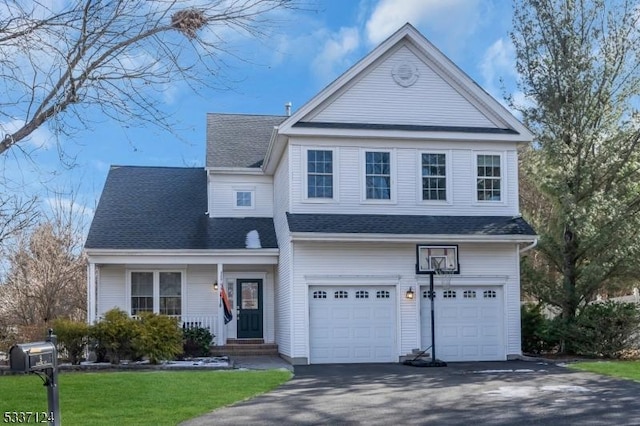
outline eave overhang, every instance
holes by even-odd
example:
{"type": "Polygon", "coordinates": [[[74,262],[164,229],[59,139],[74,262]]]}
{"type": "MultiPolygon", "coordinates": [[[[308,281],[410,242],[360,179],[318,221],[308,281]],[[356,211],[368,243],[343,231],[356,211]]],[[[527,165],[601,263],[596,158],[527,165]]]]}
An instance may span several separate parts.
{"type": "Polygon", "coordinates": [[[279,249],[247,249],[209,250],[144,250],[122,249],[84,249],[90,263],[99,264],[214,264],[222,263],[227,264],[270,264],[274,265],[278,263],[279,249]]]}

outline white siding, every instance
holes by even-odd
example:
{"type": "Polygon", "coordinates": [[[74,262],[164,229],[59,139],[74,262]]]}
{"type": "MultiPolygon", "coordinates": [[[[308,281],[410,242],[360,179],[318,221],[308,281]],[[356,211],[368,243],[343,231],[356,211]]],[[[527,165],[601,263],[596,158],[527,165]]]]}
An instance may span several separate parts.
{"type": "Polygon", "coordinates": [[[125,270],[124,266],[108,265],[99,267],[99,279],[97,283],[97,308],[96,313],[98,319],[111,309],[117,307],[123,310],[126,310],[125,284],[126,282],[125,270]]]}
{"type": "MultiPolygon", "coordinates": [[[[293,357],[306,357],[308,353],[307,331],[309,326],[308,287],[317,284],[318,277],[327,277],[335,282],[342,282],[346,285],[353,285],[353,279],[363,283],[379,282],[383,286],[395,281],[399,304],[397,355],[403,355],[420,346],[420,303],[419,296],[410,301],[403,296],[411,286],[418,296],[420,287],[428,286],[429,276],[415,274],[415,256],[416,248],[415,244],[313,243],[295,243],[295,268],[293,276],[293,293],[295,309],[293,313],[294,335],[293,357]]],[[[513,244],[463,244],[458,247],[461,273],[452,279],[452,285],[495,285],[504,286],[505,338],[505,354],[520,354],[519,284],[517,247],[513,244]]],[[[440,285],[436,277],[436,286],[440,285]]]]}
{"type": "Polygon", "coordinates": [[[289,232],[285,214],[289,209],[290,172],[289,153],[286,149],[274,176],[275,195],[274,200],[274,222],[279,248],[279,262],[277,268],[277,278],[275,284],[274,304],[275,314],[275,337],[280,353],[288,357],[292,357],[292,339],[291,335],[292,313],[291,277],[292,271],[292,244],[289,239],[289,232]]]}
{"type": "Polygon", "coordinates": [[[515,144],[460,142],[441,142],[341,139],[304,138],[291,140],[289,149],[291,156],[291,213],[384,214],[426,215],[497,215],[510,216],[518,214],[517,155],[515,144]],[[335,147],[337,168],[334,172],[339,174],[337,191],[339,203],[310,201],[304,199],[304,159],[302,154],[305,147],[335,147]],[[373,203],[363,200],[362,157],[363,149],[379,149],[392,148],[396,156],[392,168],[396,169],[392,190],[396,192],[396,203],[373,203]],[[451,180],[449,202],[424,202],[421,197],[422,181],[420,175],[421,153],[431,151],[445,152],[451,159],[447,178],[451,180]],[[478,203],[476,199],[476,177],[475,158],[478,153],[496,153],[502,155],[504,167],[502,171],[503,201],[478,203]]]}
{"type": "Polygon", "coordinates": [[[465,94],[453,84],[442,77],[443,73],[421,55],[417,55],[406,44],[387,56],[383,57],[379,63],[374,63],[370,72],[358,77],[353,84],[349,84],[310,117],[306,117],[304,121],[327,122],[375,123],[387,124],[430,125],[484,127],[496,128],[500,127],[495,124],[469,100],[470,96],[465,94]],[[417,67],[419,74],[417,81],[412,86],[403,87],[395,83],[391,73],[395,65],[406,60],[417,67]]]}
{"type": "Polygon", "coordinates": [[[273,180],[271,176],[257,175],[221,174],[209,175],[209,208],[211,217],[273,217],[273,180]],[[234,206],[236,201],[234,190],[247,191],[252,191],[254,195],[254,208],[238,208],[234,206]]]}
{"type": "Polygon", "coordinates": [[[218,295],[213,289],[213,283],[217,281],[217,273],[215,265],[190,265],[187,269],[187,278],[183,305],[185,309],[184,315],[197,316],[213,316],[217,315],[219,303],[218,295]]]}

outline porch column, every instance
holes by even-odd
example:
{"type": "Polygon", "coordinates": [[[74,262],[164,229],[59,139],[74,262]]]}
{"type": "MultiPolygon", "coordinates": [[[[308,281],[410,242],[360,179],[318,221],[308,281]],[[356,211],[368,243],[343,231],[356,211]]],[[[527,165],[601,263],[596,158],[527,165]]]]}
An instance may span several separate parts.
{"type": "Polygon", "coordinates": [[[226,329],[224,321],[224,309],[222,306],[222,301],[220,295],[220,293],[224,284],[223,277],[223,264],[219,263],[217,265],[217,274],[218,292],[217,296],[218,302],[217,327],[217,337],[215,340],[217,346],[223,346],[226,342],[226,329]]]}
{"type": "Polygon", "coordinates": [[[87,269],[88,280],[87,291],[87,322],[90,324],[94,324],[96,317],[96,272],[95,263],[90,262],[87,269]]]}

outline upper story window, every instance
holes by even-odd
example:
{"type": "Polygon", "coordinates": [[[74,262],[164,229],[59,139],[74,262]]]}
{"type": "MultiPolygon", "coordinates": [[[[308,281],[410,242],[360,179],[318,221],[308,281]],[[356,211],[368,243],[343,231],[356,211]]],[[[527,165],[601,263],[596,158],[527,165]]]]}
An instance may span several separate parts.
{"type": "Polygon", "coordinates": [[[365,199],[370,200],[392,200],[391,185],[391,152],[387,151],[365,151],[365,199]]]}
{"type": "Polygon", "coordinates": [[[422,168],[421,166],[422,186],[422,200],[429,200],[446,201],[447,197],[446,183],[446,155],[443,153],[423,153],[421,156],[422,168]]]}
{"type": "Polygon", "coordinates": [[[253,191],[237,190],[235,193],[235,207],[240,208],[251,208],[254,206],[253,201],[254,203],[253,191]]]}
{"type": "Polygon", "coordinates": [[[479,154],[477,157],[477,201],[502,201],[502,178],[501,155],[495,155],[479,154]]]}
{"type": "Polygon", "coordinates": [[[333,182],[333,166],[334,162],[332,150],[307,150],[307,198],[324,198],[329,199],[333,198],[333,193],[334,189],[333,182]]]}

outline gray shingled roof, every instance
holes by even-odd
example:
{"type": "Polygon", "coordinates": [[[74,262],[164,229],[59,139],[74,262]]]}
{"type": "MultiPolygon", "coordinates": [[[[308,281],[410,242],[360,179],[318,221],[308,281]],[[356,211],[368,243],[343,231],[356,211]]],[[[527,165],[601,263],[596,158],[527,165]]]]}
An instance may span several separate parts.
{"type": "Polygon", "coordinates": [[[207,167],[260,167],[265,156],[274,127],[280,125],[288,116],[208,113],[207,118],[207,142],[206,163],[207,167]]]}
{"type": "Polygon", "coordinates": [[[345,233],[402,234],[433,235],[485,235],[489,236],[512,235],[535,235],[535,232],[527,222],[520,217],[500,216],[428,216],[406,215],[361,215],[339,214],[294,214],[286,213],[290,232],[345,233]]]}
{"type": "Polygon", "coordinates": [[[201,168],[137,167],[123,167],[113,166],[109,173],[84,247],[89,249],[244,249],[246,233],[254,229],[259,232],[263,248],[278,248],[272,218],[210,218],[205,214],[207,210],[207,182],[206,171],[201,168]]]}

